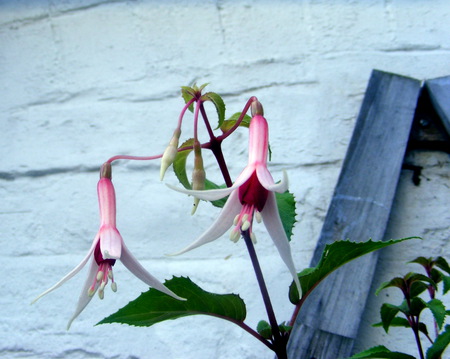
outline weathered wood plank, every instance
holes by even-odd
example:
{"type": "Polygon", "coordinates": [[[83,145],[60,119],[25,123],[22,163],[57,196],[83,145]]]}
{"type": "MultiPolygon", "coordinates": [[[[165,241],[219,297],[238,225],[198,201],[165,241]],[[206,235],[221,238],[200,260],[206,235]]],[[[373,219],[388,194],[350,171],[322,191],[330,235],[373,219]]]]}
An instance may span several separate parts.
{"type": "MultiPolygon", "coordinates": [[[[382,240],[389,216],[398,180],[420,90],[420,81],[375,70],[372,73],[343,166],[322,230],[311,264],[316,265],[326,244],[346,238],[358,241],[364,241],[369,239],[382,240]]],[[[305,302],[293,330],[288,346],[288,355],[290,359],[334,359],[350,355],[371,284],[377,258],[377,254],[371,254],[341,268],[324,281],[305,302]]]]}
{"type": "Polygon", "coordinates": [[[429,94],[430,98],[435,110],[441,119],[448,133],[450,134],[450,76],[443,77],[425,81],[425,87],[429,94]]]}

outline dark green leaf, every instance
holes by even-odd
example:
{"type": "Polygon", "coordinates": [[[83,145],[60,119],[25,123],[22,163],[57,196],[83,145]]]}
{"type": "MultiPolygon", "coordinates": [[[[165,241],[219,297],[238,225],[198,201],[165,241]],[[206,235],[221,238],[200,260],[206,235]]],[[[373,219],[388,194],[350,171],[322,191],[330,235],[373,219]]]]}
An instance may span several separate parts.
{"type": "Polygon", "coordinates": [[[284,322],[279,325],[279,329],[281,333],[288,333],[292,330],[292,326],[286,325],[285,322],[284,322]]]}
{"type": "Polygon", "coordinates": [[[442,257],[437,257],[435,261],[437,267],[443,270],[448,274],[450,274],[450,267],[446,260],[442,257]]]}
{"type": "Polygon", "coordinates": [[[214,316],[233,321],[243,322],[246,316],[246,308],[244,302],[238,295],[232,294],[228,294],[222,295],[210,293],[205,291],[192,282],[189,278],[181,277],[175,277],[163,283],[170,289],[179,296],[188,299],[185,301],[177,300],[153,288],[146,292],[141,294],[138,298],[128,304],[115,313],[99,322],[98,324],[113,323],[119,323],[137,326],[150,326],[163,321],[193,315],[201,314],[214,316]]]}
{"type": "Polygon", "coordinates": [[[202,96],[202,100],[205,101],[211,101],[214,105],[216,109],[218,117],[218,124],[217,128],[221,127],[223,122],[225,119],[225,104],[222,98],[217,93],[211,92],[207,92],[202,96]]]}
{"type": "Polygon", "coordinates": [[[383,328],[384,329],[387,334],[390,326],[393,320],[396,316],[400,310],[400,308],[399,307],[388,303],[384,303],[381,307],[380,310],[380,314],[382,322],[383,328]]]}
{"type": "Polygon", "coordinates": [[[293,228],[295,224],[296,220],[295,218],[296,214],[295,209],[295,199],[293,194],[288,191],[282,193],[275,193],[276,197],[277,204],[281,220],[288,239],[290,240],[292,235],[293,228]]]}
{"type": "Polygon", "coordinates": [[[369,349],[354,355],[347,359],[367,359],[372,358],[385,359],[383,358],[390,359],[416,359],[412,356],[404,353],[396,352],[391,351],[385,347],[380,345],[380,346],[373,347],[369,349]]]}
{"type": "Polygon", "coordinates": [[[442,329],[442,327],[444,323],[446,315],[446,309],[444,305],[440,300],[436,299],[432,299],[425,305],[429,308],[433,315],[435,320],[438,325],[439,329],[442,329]]]}
{"type": "Polygon", "coordinates": [[[268,339],[272,338],[272,330],[270,325],[267,321],[261,320],[257,325],[257,331],[263,338],[268,339]]]}
{"type": "Polygon", "coordinates": [[[375,295],[377,295],[383,290],[389,287],[396,287],[402,290],[402,292],[405,288],[406,284],[403,278],[399,277],[395,277],[389,281],[383,282],[377,290],[376,289],[375,295]]]}
{"type": "Polygon", "coordinates": [[[410,315],[417,316],[417,317],[420,316],[421,312],[427,307],[427,304],[422,298],[418,297],[413,297],[411,300],[411,304],[409,312],[410,315]]]}
{"type": "MultiPolygon", "coordinates": [[[[406,318],[400,317],[396,317],[392,319],[390,323],[390,327],[400,327],[411,328],[410,324],[406,318]]],[[[423,322],[419,322],[419,331],[425,334],[426,335],[428,335],[428,331],[426,326],[423,322]]],[[[380,322],[378,323],[371,325],[374,327],[382,327],[384,323],[380,322]]]]}
{"type": "Polygon", "coordinates": [[[443,285],[443,294],[446,294],[450,289],[450,276],[444,276],[442,277],[443,285]]]}
{"type": "MultiPolygon", "coordinates": [[[[331,244],[326,245],[323,253],[318,265],[311,270],[300,272],[298,275],[300,281],[303,294],[303,298],[307,297],[312,289],[316,287],[325,277],[344,264],[350,261],[366,254],[406,240],[419,237],[410,237],[397,240],[392,240],[383,242],[370,240],[365,242],[337,241],[331,244]]],[[[299,301],[299,295],[296,286],[292,283],[289,290],[290,290],[289,297],[292,303],[295,304],[299,301]]]]}
{"type": "Polygon", "coordinates": [[[432,266],[432,258],[428,258],[421,256],[420,256],[409,262],[406,263],[414,263],[419,264],[425,268],[432,266]]]}
{"type": "Polygon", "coordinates": [[[437,359],[441,358],[442,354],[450,343],[450,325],[446,325],[445,330],[445,331],[440,334],[436,339],[431,347],[429,347],[426,353],[426,359],[437,359]]]}

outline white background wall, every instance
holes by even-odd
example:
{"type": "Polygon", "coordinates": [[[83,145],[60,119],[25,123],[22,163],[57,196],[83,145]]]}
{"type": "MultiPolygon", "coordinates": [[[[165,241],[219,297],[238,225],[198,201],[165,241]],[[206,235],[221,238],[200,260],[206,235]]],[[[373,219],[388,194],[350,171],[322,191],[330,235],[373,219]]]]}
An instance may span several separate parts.
{"type": "MultiPolygon", "coordinates": [[[[180,85],[209,82],[210,89],[224,95],[229,115],[240,110],[252,94],[262,101],[271,128],[272,174],[279,180],[282,168],[287,169],[297,202],[297,219],[292,246],[299,271],[308,265],[331,197],[372,68],[422,79],[450,75],[450,4],[447,0],[293,1],[196,1],[0,0],[0,235],[1,241],[0,358],[273,358],[263,345],[231,324],[201,316],[163,323],[147,329],[116,325],[93,326],[148,288],[119,264],[114,267],[119,293],[107,290],[103,302],[96,297],[68,331],[64,330],[77,300],[85,272],[30,307],[30,300],[75,266],[84,256],[98,228],[96,186],[99,165],[113,154],[151,155],[162,152],[170,138],[183,102],[179,96],[180,85]]],[[[120,162],[113,166],[118,205],[118,226],[129,248],[155,276],[163,280],[175,275],[189,276],[207,291],[222,293],[237,292],[248,302],[248,323],[253,326],[265,316],[242,240],[236,246],[225,238],[175,259],[163,257],[193,241],[218,213],[203,203],[194,217],[189,216],[191,200],[172,192],[159,181],[159,163],[120,162]]],[[[388,237],[423,236],[426,240],[403,244],[383,252],[374,286],[395,275],[416,269],[399,266],[418,255],[448,255],[448,213],[450,161],[445,153],[412,154],[415,163],[424,165],[422,183],[418,188],[411,183],[410,172],[404,172],[388,232],[388,237]]],[[[286,287],[292,280],[261,227],[257,230],[258,250],[280,322],[289,318],[293,308],[286,300],[286,287]]],[[[411,333],[393,329],[397,343],[369,324],[378,321],[380,302],[397,298],[394,291],[370,299],[356,346],[359,351],[381,342],[392,349],[415,353],[411,333]]],[[[236,155],[230,166],[234,178],[245,164],[247,133],[241,130],[227,151],[236,155]]],[[[170,172],[166,182],[177,183],[170,172]]],[[[191,132],[187,120],[184,134],[191,132]]]]}

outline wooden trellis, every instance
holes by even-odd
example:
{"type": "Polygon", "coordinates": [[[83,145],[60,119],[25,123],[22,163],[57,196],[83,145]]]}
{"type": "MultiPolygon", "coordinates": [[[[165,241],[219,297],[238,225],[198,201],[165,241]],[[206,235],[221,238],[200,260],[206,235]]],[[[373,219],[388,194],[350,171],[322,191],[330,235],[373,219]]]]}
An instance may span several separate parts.
{"type": "MultiPolygon", "coordinates": [[[[352,137],[310,266],[317,265],[325,245],[337,240],[348,239],[364,241],[368,239],[383,240],[404,158],[407,148],[426,148],[450,151],[448,134],[450,130],[450,77],[428,80],[423,84],[418,80],[375,70],[371,76],[352,137]]],[[[378,257],[377,253],[372,253],[344,266],[328,277],[305,302],[292,331],[288,346],[288,359],[335,359],[350,357],[371,285],[378,257]]]]}

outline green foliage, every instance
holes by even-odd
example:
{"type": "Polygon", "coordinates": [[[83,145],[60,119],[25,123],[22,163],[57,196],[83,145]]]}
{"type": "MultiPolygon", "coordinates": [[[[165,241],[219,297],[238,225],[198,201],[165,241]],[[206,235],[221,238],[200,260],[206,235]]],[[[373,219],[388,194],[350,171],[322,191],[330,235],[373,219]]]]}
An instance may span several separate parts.
{"type": "Polygon", "coordinates": [[[226,110],[225,104],[222,98],[217,93],[211,92],[207,92],[200,98],[204,101],[211,101],[214,105],[216,109],[218,117],[218,124],[217,128],[221,127],[225,119],[225,108],[226,110]]]}
{"type": "Polygon", "coordinates": [[[257,331],[263,338],[268,339],[272,338],[272,330],[270,325],[267,321],[263,320],[261,320],[257,325],[257,331]]]}
{"type": "MultiPolygon", "coordinates": [[[[352,260],[369,253],[403,241],[419,237],[410,237],[397,240],[392,240],[383,242],[370,240],[365,242],[337,241],[326,246],[318,265],[315,267],[306,269],[298,274],[303,294],[303,298],[309,295],[312,289],[316,287],[325,277],[344,264],[349,262],[352,260]]],[[[292,303],[295,304],[300,300],[296,286],[292,283],[289,289],[289,298],[292,303]]]]}
{"type": "Polygon", "coordinates": [[[246,309],[245,304],[239,296],[234,294],[228,294],[222,295],[210,293],[205,291],[195,284],[189,278],[181,277],[175,277],[164,283],[167,287],[181,297],[186,298],[186,301],[177,300],[153,288],[142,294],[139,297],[122,308],[115,313],[102,320],[97,324],[114,323],[119,323],[137,326],[144,326],[148,327],[163,321],[193,315],[201,314],[219,317],[234,322],[244,322],[246,315],[246,309]]]}
{"type": "MultiPolygon", "coordinates": [[[[228,131],[229,130],[235,125],[242,113],[238,112],[233,114],[230,118],[226,120],[221,124],[220,129],[224,132],[228,131]]],[[[245,114],[239,126],[246,127],[244,128],[249,128],[251,118],[249,115],[245,114]]]]}
{"type": "Polygon", "coordinates": [[[398,352],[393,352],[385,347],[380,345],[380,346],[373,347],[369,349],[354,355],[347,359],[365,359],[374,358],[385,359],[383,358],[390,359],[415,359],[413,356],[406,354],[398,352]]]}
{"type": "MultiPolygon", "coordinates": [[[[413,263],[421,265],[425,271],[426,275],[409,271],[404,277],[397,277],[385,282],[377,289],[376,294],[385,289],[391,287],[400,289],[403,293],[404,299],[399,306],[388,303],[382,305],[380,310],[381,322],[373,326],[382,326],[387,334],[390,327],[400,327],[409,328],[414,332],[416,340],[419,344],[420,339],[419,332],[423,333],[432,343],[426,353],[426,359],[441,359],[443,353],[450,343],[450,325],[446,326],[444,331],[442,331],[445,322],[446,316],[450,314],[450,311],[446,309],[442,301],[434,297],[438,291],[438,283],[443,282],[443,294],[447,293],[449,285],[446,274],[450,272],[450,269],[447,262],[443,257],[430,258],[420,256],[408,263],[413,263]],[[433,342],[430,336],[426,324],[420,321],[420,317],[424,309],[428,309],[432,313],[436,330],[441,330],[437,337],[433,342]],[[430,300],[426,302],[422,297],[425,292],[429,294],[430,300]]],[[[366,351],[351,358],[373,358],[370,356],[362,356],[366,351]]],[[[422,352],[422,345],[418,345],[420,358],[425,356],[422,352]]]]}
{"type": "Polygon", "coordinates": [[[426,359],[440,359],[442,354],[448,346],[450,343],[450,325],[446,325],[445,330],[445,331],[440,334],[436,339],[432,346],[428,348],[427,352],[426,353],[426,359]]]}
{"type": "Polygon", "coordinates": [[[288,239],[290,240],[293,232],[293,228],[295,224],[296,220],[295,218],[296,214],[295,209],[295,199],[293,194],[288,191],[282,193],[275,193],[278,208],[282,224],[285,231],[288,239]]]}

